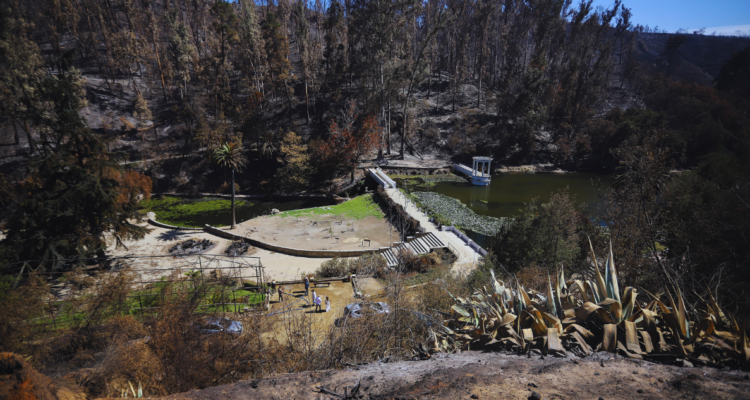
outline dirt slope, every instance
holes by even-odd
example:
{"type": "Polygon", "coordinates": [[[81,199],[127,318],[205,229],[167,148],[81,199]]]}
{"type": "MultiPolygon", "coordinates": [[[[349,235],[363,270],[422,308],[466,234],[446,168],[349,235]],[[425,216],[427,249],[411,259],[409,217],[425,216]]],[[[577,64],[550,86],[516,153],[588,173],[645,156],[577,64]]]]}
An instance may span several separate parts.
{"type": "Polygon", "coordinates": [[[319,391],[320,386],[336,394],[352,393],[353,388],[360,383],[357,399],[524,399],[533,398],[536,392],[540,399],[669,399],[674,398],[697,399],[729,399],[750,398],[750,376],[744,371],[724,371],[708,368],[682,368],[626,359],[606,353],[599,353],[587,359],[542,357],[535,355],[530,358],[494,353],[466,352],[453,355],[435,355],[431,360],[393,363],[389,364],[375,363],[348,370],[331,370],[289,374],[258,380],[247,381],[169,396],[168,399],[329,399],[338,397],[319,391]]]}

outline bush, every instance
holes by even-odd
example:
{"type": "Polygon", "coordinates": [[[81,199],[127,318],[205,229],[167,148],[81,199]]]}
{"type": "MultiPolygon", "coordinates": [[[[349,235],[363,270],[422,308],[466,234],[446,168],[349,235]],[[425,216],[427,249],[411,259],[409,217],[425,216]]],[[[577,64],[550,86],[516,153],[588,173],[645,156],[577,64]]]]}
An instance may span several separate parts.
{"type": "Polygon", "coordinates": [[[351,274],[355,274],[359,276],[373,276],[380,277],[387,269],[386,262],[380,254],[366,254],[358,258],[335,258],[325,262],[316,270],[314,274],[315,278],[322,278],[343,277],[351,274]]]}

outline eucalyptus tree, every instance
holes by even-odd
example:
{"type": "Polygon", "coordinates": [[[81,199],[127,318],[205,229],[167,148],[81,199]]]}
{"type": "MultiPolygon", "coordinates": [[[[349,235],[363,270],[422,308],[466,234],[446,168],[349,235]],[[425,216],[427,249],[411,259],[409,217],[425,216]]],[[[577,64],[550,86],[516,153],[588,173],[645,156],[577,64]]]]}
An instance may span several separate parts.
{"type": "Polygon", "coordinates": [[[235,170],[240,170],[245,167],[247,161],[240,144],[233,142],[225,142],[214,150],[214,158],[217,164],[222,167],[231,169],[232,173],[232,195],[231,199],[232,219],[231,227],[233,230],[236,226],[235,209],[235,170]]]}

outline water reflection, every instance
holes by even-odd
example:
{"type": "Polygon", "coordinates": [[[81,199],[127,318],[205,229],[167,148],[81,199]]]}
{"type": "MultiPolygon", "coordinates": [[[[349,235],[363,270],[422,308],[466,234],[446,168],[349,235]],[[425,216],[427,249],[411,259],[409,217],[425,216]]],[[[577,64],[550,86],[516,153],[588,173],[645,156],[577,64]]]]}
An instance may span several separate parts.
{"type": "MultiPolygon", "coordinates": [[[[491,184],[487,186],[474,186],[467,182],[439,182],[431,186],[413,186],[408,189],[415,191],[432,191],[458,199],[477,214],[495,217],[512,217],[516,215],[524,208],[524,204],[536,198],[539,203],[548,202],[554,192],[567,188],[571,197],[578,204],[585,204],[585,212],[593,217],[598,214],[598,209],[603,200],[600,196],[595,183],[605,190],[611,186],[614,180],[611,176],[583,173],[574,174],[505,174],[493,176],[491,184]]],[[[474,232],[466,232],[471,238],[481,245],[486,245],[489,238],[474,232]]]]}

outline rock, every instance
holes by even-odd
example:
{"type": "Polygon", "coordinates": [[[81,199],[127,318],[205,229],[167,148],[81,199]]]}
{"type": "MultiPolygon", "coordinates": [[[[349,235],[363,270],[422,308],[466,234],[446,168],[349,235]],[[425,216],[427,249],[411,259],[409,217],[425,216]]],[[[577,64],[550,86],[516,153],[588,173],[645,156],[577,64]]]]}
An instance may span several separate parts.
{"type": "Polygon", "coordinates": [[[528,386],[535,388],[538,388],[538,385],[532,382],[531,382],[527,384],[529,385],[528,386]]]}
{"type": "Polygon", "coordinates": [[[694,365],[690,361],[686,360],[682,360],[682,362],[681,366],[687,368],[692,368],[694,365]]]}
{"type": "Polygon", "coordinates": [[[527,398],[530,400],[542,400],[542,395],[536,392],[532,392],[532,394],[527,398]]]}
{"type": "Polygon", "coordinates": [[[275,208],[274,208],[272,209],[271,209],[270,213],[271,215],[275,215],[280,213],[280,210],[279,210],[275,208]]]}
{"type": "Polygon", "coordinates": [[[472,394],[471,397],[473,399],[479,399],[479,396],[475,394],[472,394]]]}

